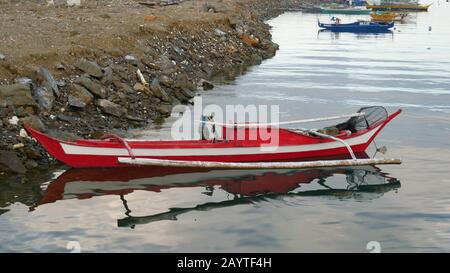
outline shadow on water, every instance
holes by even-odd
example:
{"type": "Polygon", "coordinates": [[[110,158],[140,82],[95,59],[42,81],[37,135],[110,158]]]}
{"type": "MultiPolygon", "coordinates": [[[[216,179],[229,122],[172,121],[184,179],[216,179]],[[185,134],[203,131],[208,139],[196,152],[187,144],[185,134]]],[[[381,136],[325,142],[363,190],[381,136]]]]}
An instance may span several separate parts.
{"type": "Polygon", "coordinates": [[[40,206],[62,200],[73,199],[84,199],[107,195],[115,195],[120,197],[125,210],[125,217],[117,221],[118,227],[128,227],[133,228],[137,225],[166,220],[177,220],[177,216],[194,211],[209,211],[214,209],[246,204],[252,204],[300,196],[304,197],[325,196],[341,199],[354,199],[362,201],[370,200],[381,197],[383,193],[400,188],[400,182],[374,166],[325,168],[315,169],[293,170],[230,170],[178,168],[135,167],[116,169],[72,169],[65,172],[50,184],[39,202],[29,210],[36,210],[40,206]],[[195,187],[205,188],[202,193],[210,197],[222,198],[216,196],[215,191],[224,191],[233,197],[224,200],[208,202],[199,201],[199,204],[191,207],[173,208],[161,213],[137,217],[132,215],[132,209],[128,206],[126,196],[135,191],[149,191],[157,193],[167,189],[181,189],[195,187]],[[345,177],[345,179],[336,179],[336,177],[345,177]]]}

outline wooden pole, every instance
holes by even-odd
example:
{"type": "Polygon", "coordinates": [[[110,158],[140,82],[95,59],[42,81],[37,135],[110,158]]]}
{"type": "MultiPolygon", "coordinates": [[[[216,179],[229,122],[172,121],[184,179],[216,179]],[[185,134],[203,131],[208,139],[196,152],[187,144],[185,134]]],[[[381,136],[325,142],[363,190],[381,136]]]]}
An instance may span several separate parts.
{"type": "Polygon", "coordinates": [[[221,162],[199,161],[164,160],[156,159],[138,158],[134,159],[127,157],[121,157],[117,159],[121,163],[133,165],[159,166],[164,167],[183,167],[200,168],[223,169],[298,169],[311,168],[334,167],[356,166],[388,164],[401,164],[401,159],[359,159],[337,160],[309,161],[311,162],[238,162],[221,162]]]}
{"type": "Polygon", "coordinates": [[[334,116],[317,118],[298,120],[280,122],[272,123],[242,123],[238,124],[228,123],[222,123],[211,121],[197,121],[195,122],[204,123],[218,125],[223,127],[240,128],[244,127],[246,128],[250,128],[257,127],[255,128],[264,127],[269,127],[271,126],[278,127],[281,125],[294,124],[307,123],[333,120],[347,118],[363,116],[366,114],[364,113],[356,113],[352,114],[334,116]]]}

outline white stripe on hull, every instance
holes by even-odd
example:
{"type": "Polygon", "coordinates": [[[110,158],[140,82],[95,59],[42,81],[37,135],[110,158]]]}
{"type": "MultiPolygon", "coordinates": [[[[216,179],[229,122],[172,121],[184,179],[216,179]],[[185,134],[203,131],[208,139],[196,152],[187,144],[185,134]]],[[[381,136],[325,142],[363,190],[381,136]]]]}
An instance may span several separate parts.
{"type": "MultiPolygon", "coordinates": [[[[136,148],[132,149],[135,156],[147,157],[158,156],[199,156],[242,155],[272,154],[283,153],[288,153],[305,152],[331,149],[345,147],[342,143],[335,141],[326,143],[303,145],[280,146],[275,149],[271,150],[262,149],[261,147],[244,147],[222,148],[167,148],[169,149],[136,148]]],[[[90,155],[113,156],[129,156],[128,151],[124,148],[104,148],[88,147],[69,144],[61,143],[62,148],[66,154],[77,155],[90,155]]],[[[378,131],[378,127],[377,127],[367,133],[347,140],[347,143],[351,146],[357,145],[365,143],[378,131]]]]}

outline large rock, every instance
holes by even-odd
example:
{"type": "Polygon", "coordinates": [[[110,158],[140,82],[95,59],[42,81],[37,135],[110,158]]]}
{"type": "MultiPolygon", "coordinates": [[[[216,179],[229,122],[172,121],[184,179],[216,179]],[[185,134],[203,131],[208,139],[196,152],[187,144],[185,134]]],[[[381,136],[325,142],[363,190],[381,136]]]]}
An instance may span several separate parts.
{"type": "Polygon", "coordinates": [[[98,99],[96,102],[96,104],[101,110],[104,113],[118,117],[122,117],[122,116],[126,115],[127,112],[125,108],[119,105],[108,100],[102,99],[98,99]]]}
{"type": "Polygon", "coordinates": [[[116,77],[113,81],[113,85],[116,87],[117,91],[130,94],[134,94],[135,92],[135,90],[130,86],[127,83],[121,82],[121,80],[117,78],[116,77]]]}
{"type": "Polygon", "coordinates": [[[107,91],[101,84],[86,77],[80,77],[75,80],[75,83],[79,84],[86,88],[89,91],[95,96],[101,98],[106,98],[107,96],[107,91]]]}
{"type": "Polygon", "coordinates": [[[75,65],[77,68],[92,76],[97,78],[101,78],[103,76],[103,72],[101,67],[94,61],[88,61],[83,59],[83,60],[78,61],[75,65]]]}
{"type": "Polygon", "coordinates": [[[33,89],[32,93],[34,98],[43,109],[49,110],[52,108],[55,98],[51,89],[48,89],[45,87],[38,86],[33,89]]]}
{"type": "Polygon", "coordinates": [[[182,88],[181,90],[180,88],[180,92],[186,97],[189,98],[189,99],[194,97],[195,95],[195,93],[188,89],[184,88],[182,88]]]}
{"type": "Polygon", "coordinates": [[[180,101],[181,103],[185,103],[189,102],[189,100],[190,98],[185,96],[183,92],[179,91],[177,91],[173,93],[176,99],[180,101]]]}
{"type": "Polygon", "coordinates": [[[90,104],[92,102],[94,98],[93,96],[87,89],[80,85],[76,84],[72,84],[70,88],[68,99],[68,105],[74,107],[79,108],[83,108],[90,104]]]}
{"type": "Polygon", "coordinates": [[[36,71],[35,80],[38,86],[42,87],[46,89],[50,92],[54,94],[55,96],[59,96],[60,95],[60,91],[59,91],[57,82],[49,71],[45,68],[41,67],[36,71]]]}
{"type": "Polygon", "coordinates": [[[162,105],[157,106],[156,110],[163,116],[168,117],[166,116],[170,116],[172,110],[172,106],[170,105],[164,104],[160,104],[162,105]]]}
{"type": "Polygon", "coordinates": [[[171,102],[171,99],[165,90],[160,86],[159,82],[156,78],[151,82],[150,87],[150,88],[152,92],[155,96],[163,101],[167,102],[171,102]]]}
{"type": "Polygon", "coordinates": [[[15,152],[10,151],[0,150],[0,171],[16,173],[22,174],[26,172],[26,169],[22,163],[22,162],[18,157],[15,152]]]}
{"type": "Polygon", "coordinates": [[[200,80],[199,84],[202,86],[204,91],[210,90],[214,88],[214,85],[210,82],[206,80],[202,79],[203,80],[200,80]]]}
{"type": "Polygon", "coordinates": [[[0,86],[0,107],[5,107],[10,105],[15,106],[28,106],[37,107],[36,103],[33,99],[31,95],[30,89],[30,85],[24,84],[13,84],[11,85],[6,85],[0,86]]]}
{"type": "Polygon", "coordinates": [[[179,73],[181,74],[178,74],[174,83],[174,86],[179,88],[182,89],[188,89],[192,91],[196,90],[197,89],[195,83],[189,79],[188,75],[184,73],[179,73]]]}
{"type": "Polygon", "coordinates": [[[113,81],[113,71],[112,67],[109,66],[104,69],[104,74],[102,79],[102,83],[108,85],[112,83],[113,81]]]}
{"type": "Polygon", "coordinates": [[[37,130],[42,132],[46,132],[47,128],[46,127],[43,123],[40,118],[34,115],[30,115],[30,116],[20,119],[25,127],[30,127],[37,130]]]}

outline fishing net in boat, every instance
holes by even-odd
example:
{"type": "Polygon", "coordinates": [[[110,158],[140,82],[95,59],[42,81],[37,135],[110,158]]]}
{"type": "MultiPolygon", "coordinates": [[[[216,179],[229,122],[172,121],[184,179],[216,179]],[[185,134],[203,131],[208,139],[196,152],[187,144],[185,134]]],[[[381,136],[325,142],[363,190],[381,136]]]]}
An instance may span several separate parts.
{"type": "Polygon", "coordinates": [[[358,113],[365,113],[363,116],[353,117],[347,121],[336,126],[338,128],[341,130],[349,130],[355,132],[366,128],[374,124],[384,120],[388,117],[388,113],[384,107],[378,106],[373,106],[369,107],[364,107],[359,109],[358,113]]]}

